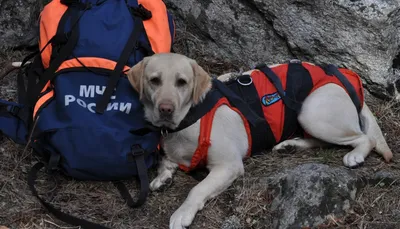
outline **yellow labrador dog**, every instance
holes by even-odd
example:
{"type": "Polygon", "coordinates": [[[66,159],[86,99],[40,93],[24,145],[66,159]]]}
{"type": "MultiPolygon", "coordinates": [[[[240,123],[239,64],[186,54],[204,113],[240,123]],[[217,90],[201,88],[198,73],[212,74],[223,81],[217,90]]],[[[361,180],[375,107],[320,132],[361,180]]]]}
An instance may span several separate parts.
{"type": "MultiPolygon", "coordinates": [[[[392,154],[373,115],[364,102],[360,115],[364,121],[364,133],[360,128],[358,114],[351,99],[342,88],[334,84],[327,84],[314,91],[305,98],[300,112],[297,118],[299,124],[313,137],[307,138],[296,138],[283,141],[273,147],[273,151],[293,147],[298,150],[302,150],[329,144],[352,146],[353,150],[346,154],[343,159],[344,166],[353,167],[362,163],[369,153],[373,149],[387,161],[391,160],[392,154]]],[[[211,78],[194,60],[180,54],[164,53],[147,57],[132,68],[128,73],[128,78],[134,89],[138,91],[144,107],[146,119],[157,127],[177,128],[191,108],[203,100],[211,88],[211,78]]],[[[210,139],[212,143],[208,149],[206,168],[210,171],[207,177],[192,189],[183,203],[173,214],[170,219],[170,229],[176,229],[185,228],[191,224],[197,212],[202,209],[206,201],[218,195],[229,187],[233,181],[244,173],[243,161],[250,147],[245,125],[241,116],[228,106],[224,105],[217,108],[213,119],[210,139]]],[[[194,154],[198,146],[200,131],[200,119],[192,125],[177,132],[170,133],[163,138],[162,146],[167,156],[163,158],[158,171],[158,175],[150,184],[151,191],[157,190],[169,180],[180,165],[190,166],[194,154]]],[[[231,76],[227,74],[219,77],[221,81],[227,80],[231,76]]]]}

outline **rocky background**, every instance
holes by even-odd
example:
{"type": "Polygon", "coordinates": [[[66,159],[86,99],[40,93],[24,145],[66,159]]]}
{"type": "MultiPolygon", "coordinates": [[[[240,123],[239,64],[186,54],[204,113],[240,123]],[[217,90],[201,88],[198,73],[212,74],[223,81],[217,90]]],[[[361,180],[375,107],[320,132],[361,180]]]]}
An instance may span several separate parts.
{"type": "Polygon", "coordinates": [[[360,74],[370,92],[382,98],[387,98],[394,95],[393,84],[400,76],[399,69],[400,33],[400,2],[396,0],[321,0],[317,1],[309,0],[165,0],[176,19],[178,28],[185,34],[190,34],[186,40],[187,47],[183,52],[190,56],[200,52],[209,58],[217,58],[225,62],[234,63],[245,68],[251,67],[260,62],[275,63],[294,58],[319,63],[331,63],[353,69],[360,74]]]}
{"type": "MultiPolygon", "coordinates": [[[[225,72],[246,70],[261,62],[272,64],[296,58],[317,63],[332,63],[353,69],[361,75],[368,91],[367,102],[373,111],[394,153],[394,161],[388,165],[372,152],[363,167],[354,170],[344,169],[341,159],[349,149],[316,150],[283,155],[270,153],[246,161],[246,175],[237,181],[224,193],[210,201],[196,217],[191,228],[299,228],[303,227],[326,228],[400,228],[400,162],[399,158],[400,112],[396,100],[400,98],[400,2],[396,0],[247,0],[165,0],[169,10],[174,15],[177,28],[175,50],[196,59],[210,74],[221,74],[225,72]]],[[[43,175],[39,179],[39,192],[64,211],[113,228],[167,228],[169,217],[185,198],[189,191],[198,181],[179,171],[171,186],[163,192],[151,194],[145,205],[139,209],[128,209],[112,185],[107,183],[73,181],[63,178],[55,181],[43,175]]],[[[69,226],[57,220],[41,207],[40,203],[32,196],[26,184],[26,173],[36,160],[29,152],[5,139],[0,140],[0,224],[12,228],[63,228],[69,226]]],[[[31,50],[36,49],[38,31],[37,18],[46,0],[0,0],[0,67],[12,61],[18,61],[31,50]]],[[[11,74],[0,80],[0,97],[12,99],[15,95],[15,75],[11,74]]],[[[131,190],[135,190],[135,185],[130,185],[131,190]]]]}

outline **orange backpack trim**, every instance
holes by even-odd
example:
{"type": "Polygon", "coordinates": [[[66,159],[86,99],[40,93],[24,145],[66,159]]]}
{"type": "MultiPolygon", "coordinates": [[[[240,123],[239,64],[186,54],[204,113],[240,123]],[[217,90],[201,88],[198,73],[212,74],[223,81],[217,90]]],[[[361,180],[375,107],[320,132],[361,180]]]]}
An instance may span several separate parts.
{"type": "Polygon", "coordinates": [[[143,22],[152,50],[156,53],[170,52],[172,42],[167,13],[167,9],[163,1],[159,0],[138,0],[138,4],[142,4],[146,9],[152,12],[152,18],[148,20],[144,20],[143,22]]]}
{"type": "MultiPolygon", "coordinates": [[[[54,97],[54,91],[52,88],[51,90],[40,97],[36,103],[34,107],[33,115],[33,119],[37,118],[36,117],[37,112],[41,109],[40,108],[44,106],[48,101],[54,97]]],[[[47,88],[49,87],[45,87],[45,89],[47,88]]]]}
{"type": "MultiPolygon", "coordinates": [[[[65,12],[68,8],[68,7],[61,3],[60,0],[53,0],[46,5],[43,9],[40,14],[40,28],[39,45],[39,49],[42,50],[51,38],[56,34],[59,22],[61,18],[65,12]]],[[[52,48],[51,44],[45,48],[41,54],[42,62],[45,69],[49,67],[50,60],[52,52],[52,48]]]]}
{"type": "Polygon", "coordinates": [[[188,167],[182,164],[179,164],[179,168],[184,171],[188,172],[198,167],[206,166],[207,162],[208,154],[208,149],[211,144],[211,133],[214,116],[217,109],[219,107],[222,105],[226,105],[239,114],[243,120],[248,138],[248,150],[245,157],[249,157],[251,153],[252,144],[252,140],[251,135],[250,126],[247,120],[241,112],[236,108],[231,106],[229,102],[226,97],[221,98],[207,114],[200,119],[200,132],[198,140],[198,146],[195,152],[192,157],[190,166],[188,167]]]}
{"type": "MultiPolygon", "coordinates": [[[[101,68],[105,69],[112,70],[114,69],[117,63],[114,61],[107,59],[103,58],[91,57],[79,57],[79,58],[67,60],[62,63],[56,72],[66,69],[71,68],[78,67],[82,67],[82,63],[85,67],[92,68],[101,68]]],[[[128,66],[124,66],[123,72],[124,70],[124,72],[129,70],[131,68],[128,66]]]]}

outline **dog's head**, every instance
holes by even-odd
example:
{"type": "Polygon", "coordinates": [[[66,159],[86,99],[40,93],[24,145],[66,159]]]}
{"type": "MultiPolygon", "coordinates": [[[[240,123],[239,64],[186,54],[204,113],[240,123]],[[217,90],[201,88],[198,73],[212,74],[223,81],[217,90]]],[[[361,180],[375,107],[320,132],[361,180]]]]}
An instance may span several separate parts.
{"type": "Polygon", "coordinates": [[[130,82],[135,90],[139,93],[140,99],[144,106],[145,118],[154,125],[160,127],[167,127],[172,129],[176,128],[186,115],[191,107],[201,101],[211,87],[211,77],[197,64],[195,60],[189,58],[183,55],[172,53],[160,53],[145,58],[130,69],[127,74],[130,82]]]}

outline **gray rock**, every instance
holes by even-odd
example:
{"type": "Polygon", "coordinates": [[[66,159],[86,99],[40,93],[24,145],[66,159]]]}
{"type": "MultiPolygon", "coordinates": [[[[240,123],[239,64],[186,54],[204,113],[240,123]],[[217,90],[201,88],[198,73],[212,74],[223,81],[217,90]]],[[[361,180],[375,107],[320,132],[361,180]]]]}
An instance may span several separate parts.
{"type": "Polygon", "coordinates": [[[221,229],[239,229],[243,228],[243,227],[240,222],[240,220],[237,216],[233,215],[229,217],[228,217],[223,223],[221,227],[221,229]]]}
{"type": "Polygon", "coordinates": [[[283,61],[293,57],[290,52],[285,41],[274,29],[272,24],[265,17],[265,16],[246,1],[236,0],[210,0],[206,1],[200,0],[167,0],[166,2],[169,9],[173,12],[178,30],[182,30],[179,35],[188,37],[188,33],[196,36],[199,40],[189,37],[186,41],[188,43],[188,50],[182,50],[186,55],[193,56],[197,50],[201,50],[206,55],[229,62],[233,62],[243,66],[250,67],[262,61],[283,61]]]}
{"type": "Polygon", "coordinates": [[[319,63],[332,63],[355,70],[363,79],[371,93],[378,95],[384,98],[393,97],[394,93],[389,93],[386,88],[395,81],[393,65],[396,56],[400,50],[400,2],[396,0],[364,0],[341,1],[323,0],[319,1],[307,0],[206,0],[166,0],[176,19],[178,29],[183,30],[183,34],[191,33],[199,38],[187,39],[187,50],[182,50],[186,55],[195,56],[196,51],[201,50],[205,56],[211,56],[246,67],[250,67],[259,62],[276,63],[295,57],[300,59],[319,63]]]}
{"type": "Polygon", "coordinates": [[[374,185],[378,185],[381,187],[386,186],[395,185],[398,183],[400,183],[399,181],[399,177],[394,174],[393,172],[387,171],[379,171],[375,173],[371,179],[369,179],[369,183],[374,185]]]}
{"type": "Polygon", "coordinates": [[[0,3],[0,53],[4,54],[5,49],[6,50],[17,48],[25,48],[31,46],[37,45],[38,37],[38,19],[42,4],[43,1],[39,0],[2,0],[0,3]]]}
{"type": "Polygon", "coordinates": [[[288,228],[315,227],[325,222],[328,216],[341,217],[345,215],[355,197],[358,190],[357,185],[357,178],[351,171],[343,168],[334,168],[321,164],[303,164],[292,169],[284,170],[276,174],[269,177],[260,179],[259,184],[266,186],[265,188],[270,189],[274,198],[270,207],[275,216],[273,220],[274,227],[279,229],[288,228]]]}

